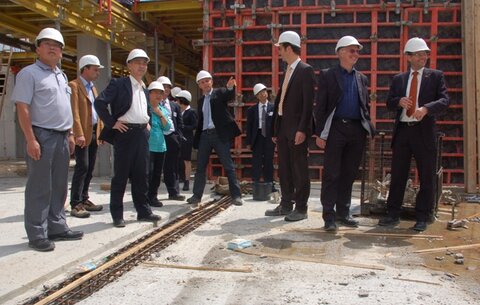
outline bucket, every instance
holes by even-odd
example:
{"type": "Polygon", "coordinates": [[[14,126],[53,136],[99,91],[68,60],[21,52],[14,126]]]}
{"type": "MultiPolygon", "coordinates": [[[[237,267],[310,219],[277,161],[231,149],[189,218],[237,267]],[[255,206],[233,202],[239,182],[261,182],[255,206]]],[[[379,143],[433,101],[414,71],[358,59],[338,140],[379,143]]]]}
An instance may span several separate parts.
{"type": "Polygon", "coordinates": [[[270,182],[262,183],[254,183],[253,186],[253,200],[260,201],[266,201],[271,199],[270,195],[272,191],[272,183],[270,182]]]}

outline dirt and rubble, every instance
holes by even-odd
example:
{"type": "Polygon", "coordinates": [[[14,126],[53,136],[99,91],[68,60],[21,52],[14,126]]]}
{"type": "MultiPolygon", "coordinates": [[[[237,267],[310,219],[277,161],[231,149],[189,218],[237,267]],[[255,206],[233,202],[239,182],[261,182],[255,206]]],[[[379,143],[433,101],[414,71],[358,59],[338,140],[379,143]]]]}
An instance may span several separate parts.
{"type": "MultiPolygon", "coordinates": [[[[173,245],[151,257],[152,264],[142,264],[126,275],[80,303],[83,304],[285,304],[477,304],[480,296],[480,248],[452,251],[418,254],[412,251],[449,246],[468,245],[480,242],[480,224],[476,223],[461,231],[450,231],[445,228],[450,216],[444,215],[424,233],[417,236],[409,227],[413,226],[413,221],[402,221],[399,228],[387,230],[376,228],[377,219],[360,217],[361,228],[353,230],[342,228],[336,235],[319,230],[323,225],[317,204],[311,204],[308,220],[295,223],[285,223],[281,217],[263,217],[263,211],[274,206],[266,202],[256,202],[247,199],[244,207],[231,207],[173,245]],[[252,241],[253,246],[237,252],[227,249],[227,243],[237,237],[252,241]],[[462,252],[465,261],[463,265],[455,264],[453,256],[462,252]],[[366,234],[366,233],[382,233],[393,234],[387,237],[366,234]],[[392,237],[396,234],[413,237],[392,237]],[[421,238],[424,234],[436,238],[421,238]],[[435,260],[439,256],[443,256],[444,260],[435,260]],[[157,264],[167,264],[168,269],[157,264]]],[[[480,205],[458,205],[459,215],[471,215],[480,211],[480,205]]]]}

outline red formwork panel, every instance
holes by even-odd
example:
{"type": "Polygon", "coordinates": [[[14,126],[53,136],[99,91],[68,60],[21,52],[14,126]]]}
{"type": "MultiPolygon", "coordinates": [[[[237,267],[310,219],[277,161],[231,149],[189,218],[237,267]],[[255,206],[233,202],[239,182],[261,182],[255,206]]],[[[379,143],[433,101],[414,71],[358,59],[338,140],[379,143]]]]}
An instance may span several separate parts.
{"type": "MultiPolygon", "coordinates": [[[[354,35],[364,46],[356,68],[368,76],[370,83],[372,121],[378,130],[386,133],[382,144],[389,147],[383,151],[382,173],[376,173],[379,155],[377,137],[369,144],[365,166],[371,179],[380,179],[384,173],[389,171],[389,160],[391,153],[389,146],[395,113],[387,110],[386,102],[390,81],[395,74],[406,70],[407,63],[402,51],[403,46],[409,38],[416,36],[426,39],[432,51],[429,66],[444,71],[451,101],[450,109],[438,118],[438,129],[445,134],[443,153],[444,183],[449,184],[463,184],[463,135],[461,18],[460,1],[444,1],[436,0],[427,2],[358,0],[246,0],[242,1],[223,0],[211,1],[208,16],[208,26],[204,30],[204,67],[211,71],[217,86],[224,85],[231,75],[237,79],[237,98],[231,107],[239,126],[245,130],[247,108],[256,102],[252,92],[253,86],[260,81],[269,87],[272,101],[283,79],[284,64],[279,58],[273,43],[284,30],[293,30],[299,33],[302,39],[301,58],[313,66],[316,71],[338,64],[334,49],[337,40],[344,35],[354,35]]],[[[237,175],[242,179],[250,179],[251,152],[247,150],[244,133],[232,143],[232,155],[237,166],[237,175]]],[[[310,177],[314,180],[321,180],[324,153],[316,147],[312,141],[309,146],[310,177]]],[[[211,157],[209,178],[225,174],[216,156],[211,157]]],[[[418,176],[414,168],[411,175],[414,179],[418,176]]]]}

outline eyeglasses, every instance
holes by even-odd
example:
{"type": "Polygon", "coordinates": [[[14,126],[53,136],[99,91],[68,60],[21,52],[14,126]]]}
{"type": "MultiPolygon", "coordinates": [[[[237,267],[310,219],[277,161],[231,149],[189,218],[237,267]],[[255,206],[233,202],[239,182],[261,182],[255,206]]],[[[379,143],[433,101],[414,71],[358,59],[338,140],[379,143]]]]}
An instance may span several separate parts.
{"type": "Polygon", "coordinates": [[[360,54],[360,50],[356,49],[342,49],[345,50],[347,52],[349,52],[351,54],[360,54]]]}
{"type": "Polygon", "coordinates": [[[62,48],[62,44],[52,41],[44,41],[40,44],[43,46],[45,46],[49,48],[60,49],[62,48]]]}
{"type": "Polygon", "coordinates": [[[421,57],[427,57],[428,55],[428,53],[424,51],[420,51],[420,52],[411,53],[409,54],[410,56],[421,57]]]}

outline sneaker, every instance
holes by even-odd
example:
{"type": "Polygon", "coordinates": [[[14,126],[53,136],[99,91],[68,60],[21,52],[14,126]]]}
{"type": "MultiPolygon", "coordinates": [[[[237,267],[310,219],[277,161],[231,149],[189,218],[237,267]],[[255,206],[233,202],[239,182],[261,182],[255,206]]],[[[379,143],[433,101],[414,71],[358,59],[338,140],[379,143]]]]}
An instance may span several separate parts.
{"type": "Polygon", "coordinates": [[[39,240],[29,241],[28,246],[33,249],[37,251],[44,252],[53,251],[55,247],[55,246],[54,242],[53,242],[48,239],[37,239],[39,240]]]}
{"type": "Polygon", "coordinates": [[[83,202],[83,207],[84,205],[85,210],[90,211],[101,211],[103,208],[104,207],[100,205],[96,205],[88,199],[83,202]]]}
{"type": "Polygon", "coordinates": [[[78,204],[74,207],[72,209],[70,213],[71,216],[78,218],[87,218],[91,215],[90,214],[84,207],[82,203],[78,204]]]}
{"type": "Polygon", "coordinates": [[[237,206],[242,206],[243,204],[243,199],[241,197],[237,197],[237,198],[232,199],[232,203],[237,206]]]}

